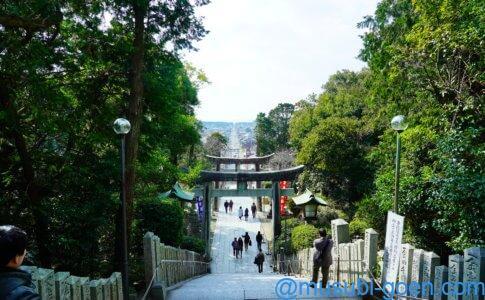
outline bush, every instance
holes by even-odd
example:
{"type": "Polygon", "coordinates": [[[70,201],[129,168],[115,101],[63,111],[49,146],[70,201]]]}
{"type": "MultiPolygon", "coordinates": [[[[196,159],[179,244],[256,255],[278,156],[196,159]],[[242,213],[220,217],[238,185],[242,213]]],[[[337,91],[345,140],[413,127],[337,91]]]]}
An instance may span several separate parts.
{"type": "Polygon", "coordinates": [[[327,206],[319,206],[317,212],[317,222],[319,226],[319,227],[323,227],[327,228],[331,226],[331,222],[332,220],[340,218],[340,211],[331,207],[327,206]]]}
{"type": "Polygon", "coordinates": [[[362,238],[364,236],[366,228],[370,228],[369,224],[364,220],[356,218],[357,219],[353,219],[349,224],[350,237],[358,236],[362,238]]]}
{"type": "Polygon", "coordinates": [[[161,200],[154,198],[144,199],[139,202],[137,206],[137,213],[139,217],[139,221],[138,224],[139,228],[143,234],[150,231],[157,235],[162,243],[178,247],[182,239],[183,225],[184,216],[183,211],[178,200],[169,199],[165,200],[161,200]]]}
{"type": "Polygon", "coordinates": [[[205,252],[205,241],[197,237],[191,236],[183,236],[180,245],[181,248],[184,249],[196,252],[202,254],[205,252]]]}
{"type": "Polygon", "coordinates": [[[307,224],[303,224],[296,227],[292,230],[291,237],[291,244],[294,251],[298,251],[303,249],[312,247],[314,239],[318,238],[318,229],[311,225],[307,224]]]}

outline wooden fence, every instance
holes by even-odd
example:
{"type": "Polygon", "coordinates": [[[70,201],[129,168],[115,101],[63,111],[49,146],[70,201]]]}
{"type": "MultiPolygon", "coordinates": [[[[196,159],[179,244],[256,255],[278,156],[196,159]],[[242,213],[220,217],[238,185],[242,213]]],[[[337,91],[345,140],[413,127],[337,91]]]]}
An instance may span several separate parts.
{"type": "Polygon", "coordinates": [[[208,273],[208,263],[204,260],[203,256],[195,252],[165,245],[161,243],[159,238],[151,232],[147,232],[144,237],[144,252],[145,274],[145,278],[148,289],[156,283],[162,283],[166,287],[172,286],[180,282],[199,275],[208,273]]]}
{"type": "Polygon", "coordinates": [[[122,292],[121,273],[113,273],[109,278],[90,280],[90,277],[81,277],[73,276],[68,272],[56,272],[51,269],[47,269],[30,266],[24,266],[20,269],[30,272],[37,291],[43,300],[119,300],[123,299],[122,292]]]}
{"type": "MultiPolygon", "coordinates": [[[[441,258],[434,252],[417,249],[409,244],[402,244],[399,266],[398,281],[408,284],[415,282],[419,284],[426,282],[433,282],[434,292],[432,293],[429,288],[424,288],[415,296],[426,299],[447,299],[442,293],[441,287],[444,282],[449,282],[448,299],[462,299],[459,295],[455,296],[453,290],[459,286],[467,286],[467,283],[485,282],[485,247],[474,247],[466,249],[463,255],[454,254],[448,257],[448,266],[440,265],[441,258]]],[[[364,239],[350,240],[349,227],[348,223],[342,219],[337,219],[331,221],[332,237],[334,244],[332,251],[333,263],[330,268],[329,279],[333,281],[352,283],[356,283],[359,279],[370,280],[371,272],[380,269],[382,275],[382,262],[383,250],[378,251],[378,233],[373,229],[366,229],[364,239]]],[[[300,250],[295,256],[279,256],[277,260],[278,264],[278,270],[282,273],[297,274],[306,277],[311,277],[312,272],[314,248],[300,250]]],[[[463,296],[464,299],[483,299],[483,294],[474,297],[473,295],[463,296]]],[[[377,282],[383,282],[378,277],[377,282]]],[[[479,294],[485,291],[479,290],[479,294]]],[[[475,288],[485,288],[479,286],[475,288]]],[[[422,287],[427,286],[423,283],[422,287]]]]}

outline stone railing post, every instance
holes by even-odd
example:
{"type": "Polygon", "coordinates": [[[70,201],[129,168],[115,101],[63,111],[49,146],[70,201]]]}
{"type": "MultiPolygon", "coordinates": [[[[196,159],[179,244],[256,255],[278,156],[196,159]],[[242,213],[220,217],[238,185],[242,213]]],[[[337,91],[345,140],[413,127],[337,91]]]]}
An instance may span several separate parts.
{"type": "Polygon", "coordinates": [[[42,299],[56,299],[55,292],[55,288],[54,271],[50,269],[37,268],[32,274],[32,278],[37,287],[39,293],[42,299]]]}
{"type": "Polygon", "coordinates": [[[91,299],[90,286],[90,282],[89,277],[81,277],[80,276],[79,281],[81,288],[81,290],[82,300],[89,300],[91,299]]]}
{"type": "Polygon", "coordinates": [[[103,298],[102,285],[100,280],[92,280],[89,282],[90,294],[91,300],[103,300],[103,298]]]}
{"type": "Polygon", "coordinates": [[[479,282],[485,282],[485,247],[474,247],[472,248],[465,249],[464,254],[464,272],[463,281],[467,290],[463,298],[464,300],[479,299],[483,299],[483,290],[481,290],[479,282]]]}
{"type": "Polygon", "coordinates": [[[365,243],[363,239],[359,239],[354,242],[356,245],[357,250],[356,253],[356,259],[359,260],[355,263],[356,265],[356,280],[364,277],[364,270],[362,262],[364,259],[364,251],[365,243]]]}
{"type": "Polygon", "coordinates": [[[375,267],[377,262],[378,242],[378,234],[374,229],[370,228],[365,230],[364,245],[364,259],[365,271],[368,272],[366,271],[372,272],[375,267]]]}
{"type": "MultiPolygon", "coordinates": [[[[401,250],[398,281],[403,283],[408,286],[410,284],[412,275],[412,266],[414,250],[413,246],[409,244],[401,244],[401,250]]],[[[405,293],[406,287],[402,285],[399,285],[399,294],[403,295],[405,293]]],[[[402,299],[407,299],[403,297],[402,299]]]]}
{"type": "Polygon", "coordinates": [[[449,284],[448,299],[451,300],[462,300],[462,295],[457,295],[455,285],[458,282],[463,282],[464,266],[464,259],[462,255],[455,254],[449,256],[449,262],[448,273],[450,285],[449,284]]]}
{"type": "Polygon", "coordinates": [[[433,300],[443,300],[447,298],[445,294],[443,292],[442,294],[442,289],[443,283],[447,282],[448,280],[448,267],[444,266],[438,266],[436,267],[435,267],[434,288],[433,300]]]}
{"type": "Polygon", "coordinates": [[[149,285],[152,278],[156,271],[155,269],[156,267],[156,254],[155,245],[153,241],[155,235],[151,232],[147,232],[144,236],[143,240],[144,254],[145,276],[145,282],[147,286],[149,285]]]}
{"type": "Polygon", "coordinates": [[[70,291],[70,295],[72,300],[81,300],[82,298],[81,286],[80,284],[79,277],[75,276],[69,276],[66,280],[66,284],[67,284],[70,291]]]}
{"type": "Polygon", "coordinates": [[[70,287],[67,282],[68,277],[70,276],[69,272],[57,272],[59,273],[55,273],[54,280],[55,280],[56,300],[66,300],[71,299],[71,291],[70,287]]]}
{"type": "MultiPolygon", "coordinates": [[[[413,260],[412,271],[411,282],[415,282],[420,284],[422,282],[423,270],[423,260],[424,250],[420,249],[415,249],[413,255],[413,260]]],[[[411,296],[416,297],[420,296],[420,291],[416,291],[410,288],[409,292],[411,296]]]]}
{"type": "Polygon", "coordinates": [[[425,252],[423,262],[423,273],[422,280],[423,284],[421,290],[422,288],[422,297],[428,299],[432,299],[432,294],[433,283],[435,275],[435,269],[440,263],[440,257],[433,252],[425,252]]]}

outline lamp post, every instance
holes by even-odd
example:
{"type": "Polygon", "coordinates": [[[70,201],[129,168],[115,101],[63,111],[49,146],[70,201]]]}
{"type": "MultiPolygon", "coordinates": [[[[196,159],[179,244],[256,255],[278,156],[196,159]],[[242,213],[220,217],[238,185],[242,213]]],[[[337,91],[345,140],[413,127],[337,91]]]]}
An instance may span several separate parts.
{"type": "Polygon", "coordinates": [[[394,212],[398,214],[398,205],[399,191],[400,169],[400,154],[401,148],[400,137],[400,133],[406,129],[408,125],[406,118],[402,115],[398,115],[393,117],[391,121],[391,126],[396,132],[396,159],[395,164],[396,162],[395,171],[395,190],[393,208],[394,212]]]}
{"type": "Polygon", "coordinates": [[[123,118],[119,118],[114,121],[113,128],[116,134],[120,137],[121,143],[121,171],[122,187],[120,197],[121,198],[122,222],[122,275],[123,297],[125,300],[129,299],[128,269],[127,228],[126,201],[126,193],[125,170],[125,138],[126,134],[130,131],[131,125],[129,121],[123,118]]]}

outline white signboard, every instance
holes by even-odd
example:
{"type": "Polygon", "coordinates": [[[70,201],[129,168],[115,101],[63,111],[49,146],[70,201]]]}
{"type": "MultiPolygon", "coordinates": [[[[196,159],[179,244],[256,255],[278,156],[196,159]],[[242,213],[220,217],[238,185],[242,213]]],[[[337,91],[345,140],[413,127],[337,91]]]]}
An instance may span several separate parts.
{"type": "Polygon", "coordinates": [[[387,220],[386,231],[386,235],[383,260],[382,279],[383,284],[386,282],[395,283],[398,275],[403,231],[404,217],[394,213],[395,212],[388,211],[387,220]]]}

